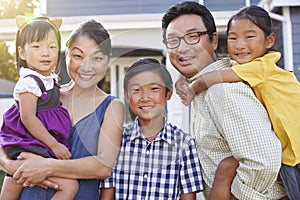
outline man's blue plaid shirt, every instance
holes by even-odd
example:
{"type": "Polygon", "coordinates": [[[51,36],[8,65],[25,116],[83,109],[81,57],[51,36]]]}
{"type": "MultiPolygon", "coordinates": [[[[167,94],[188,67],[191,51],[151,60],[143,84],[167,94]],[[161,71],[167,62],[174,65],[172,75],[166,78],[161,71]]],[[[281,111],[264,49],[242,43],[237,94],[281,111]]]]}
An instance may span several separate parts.
{"type": "Polygon", "coordinates": [[[104,188],[115,187],[115,195],[116,199],[173,199],[179,199],[179,194],[202,191],[204,189],[200,165],[194,140],[190,135],[185,133],[181,130],[169,123],[165,123],[164,127],[154,140],[150,141],[143,136],[137,120],[123,128],[123,134],[122,143],[117,164],[111,176],[100,183],[100,188],[104,188]]]}

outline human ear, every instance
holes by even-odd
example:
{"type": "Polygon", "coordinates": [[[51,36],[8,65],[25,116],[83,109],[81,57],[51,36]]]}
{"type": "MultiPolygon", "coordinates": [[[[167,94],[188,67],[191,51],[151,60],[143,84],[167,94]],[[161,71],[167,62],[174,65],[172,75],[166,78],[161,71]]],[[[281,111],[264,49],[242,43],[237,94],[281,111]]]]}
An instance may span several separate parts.
{"type": "Polygon", "coordinates": [[[218,46],[218,36],[217,32],[213,32],[215,33],[212,33],[212,37],[211,44],[215,52],[217,50],[218,46]]]}
{"type": "Polygon", "coordinates": [[[275,43],[276,38],[276,34],[272,32],[273,33],[269,34],[266,38],[266,48],[268,49],[272,48],[275,43]]]}
{"type": "Polygon", "coordinates": [[[20,46],[18,46],[18,50],[19,56],[22,60],[26,60],[25,57],[25,53],[24,49],[20,46]]]}
{"type": "Polygon", "coordinates": [[[172,96],[173,90],[174,89],[170,89],[166,95],[166,100],[170,100],[172,96]]]}

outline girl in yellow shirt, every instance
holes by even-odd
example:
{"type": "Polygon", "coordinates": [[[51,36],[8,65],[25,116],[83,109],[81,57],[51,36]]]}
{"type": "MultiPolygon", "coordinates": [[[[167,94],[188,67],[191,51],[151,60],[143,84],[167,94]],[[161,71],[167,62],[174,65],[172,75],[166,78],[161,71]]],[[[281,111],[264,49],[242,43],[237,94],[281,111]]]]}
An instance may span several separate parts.
{"type": "MultiPolygon", "coordinates": [[[[235,61],[231,68],[223,70],[206,73],[201,75],[195,80],[187,85],[178,81],[177,87],[177,92],[185,105],[189,104],[196,94],[217,83],[242,81],[247,83],[253,90],[257,97],[267,110],[275,133],[281,142],[282,148],[282,166],[280,170],[280,175],[289,198],[290,199],[300,199],[300,122],[300,85],[293,73],[284,70],[276,65],[281,56],[279,52],[272,51],[276,36],[272,29],[271,19],[268,13],[263,9],[257,6],[249,6],[232,16],[228,23],[227,30],[227,40],[228,50],[231,58],[235,61]]],[[[237,170],[238,162],[231,157],[222,161],[219,165],[209,199],[219,199],[224,196],[224,190],[230,195],[230,185],[236,173],[230,173],[234,176],[229,176],[230,172],[237,170]]]]}

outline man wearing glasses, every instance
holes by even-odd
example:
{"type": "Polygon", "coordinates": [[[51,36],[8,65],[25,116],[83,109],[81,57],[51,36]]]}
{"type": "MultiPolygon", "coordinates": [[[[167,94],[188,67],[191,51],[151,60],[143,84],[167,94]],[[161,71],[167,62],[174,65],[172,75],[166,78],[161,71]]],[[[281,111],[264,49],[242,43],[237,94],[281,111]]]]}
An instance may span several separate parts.
{"type": "MultiPolygon", "coordinates": [[[[213,85],[208,89],[196,95],[193,101],[192,110],[192,133],[196,140],[197,149],[202,168],[203,177],[206,185],[205,196],[209,196],[219,163],[226,158],[232,156],[239,162],[235,177],[231,184],[231,198],[244,199],[279,199],[286,196],[282,187],[276,182],[281,163],[281,146],[279,141],[273,132],[271,126],[267,113],[264,108],[255,96],[250,87],[242,82],[236,83],[224,83],[213,85]]],[[[229,59],[218,60],[215,51],[218,45],[218,37],[214,20],[207,8],[195,2],[183,2],[170,7],[162,19],[163,37],[163,41],[167,48],[170,60],[173,66],[183,75],[177,82],[178,87],[187,85],[205,72],[220,70],[220,69],[230,67],[230,63],[229,59]]],[[[222,174],[226,173],[226,169],[223,169],[222,174]]]]}

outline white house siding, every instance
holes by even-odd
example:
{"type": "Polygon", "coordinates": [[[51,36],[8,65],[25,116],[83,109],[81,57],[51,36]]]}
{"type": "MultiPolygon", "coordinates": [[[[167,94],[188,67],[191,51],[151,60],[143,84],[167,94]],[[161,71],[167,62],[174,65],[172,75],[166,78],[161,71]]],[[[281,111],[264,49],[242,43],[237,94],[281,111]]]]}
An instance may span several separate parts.
{"type": "Polygon", "coordinates": [[[122,14],[159,13],[164,13],[167,8],[172,5],[180,1],[172,0],[121,0],[84,0],[86,1],[78,0],[48,0],[47,9],[47,13],[51,16],[72,16],[77,15],[75,16],[83,15],[81,16],[90,15],[111,15],[115,14],[119,15],[122,14]]]}

